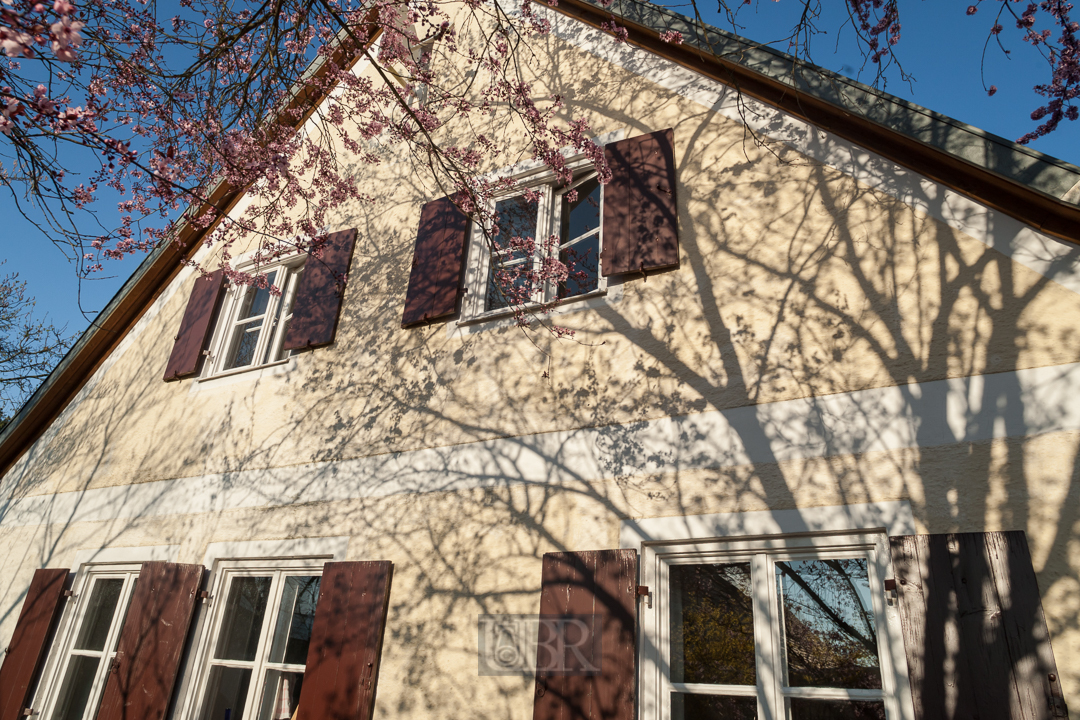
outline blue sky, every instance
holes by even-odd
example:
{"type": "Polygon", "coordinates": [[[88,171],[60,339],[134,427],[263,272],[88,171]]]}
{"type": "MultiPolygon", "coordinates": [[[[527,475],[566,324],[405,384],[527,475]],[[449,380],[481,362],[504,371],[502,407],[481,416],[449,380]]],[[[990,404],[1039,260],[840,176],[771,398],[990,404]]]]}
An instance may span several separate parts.
{"type": "MultiPolygon", "coordinates": [[[[1035,127],[1028,115],[1041,103],[1031,86],[1048,78],[1045,61],[1021,41],[1011,22],[1003,20],[1003,41],[1013,54],[1006,56],[992,43],[983,62],[983,49],[997,4],[986,0],[974,16],[966,15],[967,1],[920,0],[901,4],[902,38],[896,50],[912,82],[903,82],[897,72],[892,73],[884,89],[892,93],[1012,140],[1035,127]],[[994,97],[988,97],[981,78],[1000,89],[994,97]]],[[[66,262],[62,253],[18,215],[10,198],[0,197],[5,263],[0,272],[18,272],[36,298],[38,314],[47,313],[52,321],[74,333],[88,326],[78,306],[79,289],[73,267],[66,262]]],[[[846,18],[843,2],[823,0],[827,14],[817,23],[829,33],[817,36],[812,46],[815,63],[856,78],[863,60],[853,43],[851,27],[836,32],[846,18]]],[[[744,6],[738,15],[739,33],[761,43],[785,38],[796,19],[802,0],[764,0],[744,6]]],[[[99,278],[82,283],[82,308],[92,314],[104,306],[142,257],[109,263],[99,278]]],[[[1033,148],[1080,165],[1080,122],[1066,122],[1057,132],[1032,144],[1033,148]]],[[[730,30],[732,26],[715,15],[704,19],[730,30]]],[[[873,68],[865,70],[860,78],[868,82],[873,76],[873,68]]],[[[110,212],[103,202],[103,216],[110,212]]],[[[688,13],[688,7],[674,8],[688,13]]],[[[787,51],[785,42],[777,46],[787,51]]]]}

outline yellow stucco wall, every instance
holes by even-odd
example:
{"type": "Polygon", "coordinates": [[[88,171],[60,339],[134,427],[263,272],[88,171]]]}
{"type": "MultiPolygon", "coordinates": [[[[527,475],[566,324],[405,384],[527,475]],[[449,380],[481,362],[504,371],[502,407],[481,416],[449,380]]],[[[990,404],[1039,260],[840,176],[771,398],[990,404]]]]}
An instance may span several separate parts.
{"type": "MultiPolygon", "coordinates": [[[[777,402],[1080,362],[1080,296],[928,214],[779,143],[757,144],[737,121],[552,37],[550,51],[558,66],[538,68],[547,92],[563,94],[600,133],[624,129],[626,136],[673,126],[679,185],[681,268],[622,283],[618,301],[558,316],[554,322],[578,331],[574,341],[505,326],[450,334],[445,324],[402,330],[400,324],[420,206],[438,193],[405,158],[361,170],[360,181],[376,203],[337,209],[333,228],[358,227],[359,234],[335,345],[300,354],[287,374],[198,387],[160,380],[194,280],[188,275],[130,344],[5,481],[17,499],[223,473],[257,484],[258,471],[436,448],[474,448],[481,441],[646,421],[777,402]]],[[[1068,702],[1080,712],[1080,533],[1079,432],[1066,431],[959,443],[919,441],[916,447],[649,474],[630,468],[553,484],[358,498],[287,506],[70,523],[54,515],[43,525],[0,527],[1,559],[0,636],[9,637],[30,574],[39,566],[67,567],[80,549],[136,545],[179,545],[182,562],[201,562],[209,542],[349,534],[350,559],[390,559],[396,565],[376,717],[530,717],[532,684],[517,679],[476,677],[475,616],[482,612],[531,612],[536,610],[541,555],[552,550],[616,547],[621,519],[908,500],[921,532],[1026,529],[1068,702]]],[[[916,406],[924,425],[944,424],[944,405],[927,400],[916,406]]],[[[514,458],[501,458],[507,477],[514,477],[514,458]]]]}

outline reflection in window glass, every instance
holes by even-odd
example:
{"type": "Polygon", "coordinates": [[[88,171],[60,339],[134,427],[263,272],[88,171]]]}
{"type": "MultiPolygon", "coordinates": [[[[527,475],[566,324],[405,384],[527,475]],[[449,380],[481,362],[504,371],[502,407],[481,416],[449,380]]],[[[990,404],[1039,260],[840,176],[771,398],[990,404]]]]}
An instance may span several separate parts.
{"type": "Polygon", "coordinates": [[[260,705],[259,720],[290,720],[296,710],[303,682],[303,673],[272,670],[268,670],[262,700],[260,705]]]}
{"type": "Polygon", "coordinates": [[[524,196],[517,196],[498,201],[496,205],[496,227],[492,237],[494,248],[489,264],[485,303],[485,310],[494,310],[528,302],[532,291],[531,274],[537,223],[537,203],[528,201],[524,196]]]}
{"type": "Polygon", "coordinates": [[[215,666],[211,669],[207,691],[207,699],[202,720],[240,720],[243,715],[252,673],[252,668],[238,668],[222,666],[215,666]]]}
{"type": "Polygon", "coordinates": [[[596,232],[600,226],[600,210],[601,186],[597,177],[584,182],[576,188],[577,192],[576,198],[572,203],[565,194],[562,213],[560,237],[563,243],[568,243],[584,235],[596,232]]]}
{"type": "Polygon", "coordinates": [[[251,661],[255,659],[260,634],[268,600],[271,582],[271,577],[235,577],[231,583],[221,630],[214,657],[218,659],[228,660],[251,661]]]}
{"type": "Polygon", "coordinates": [[[755,685],[756,671],[750,562],[722,564],[673,565],[670,570],[670,594],[671,682],[741,685],[755,685]]]}
{"type": "Polygon", "coordinates": [[[671,702],[672,711],[671,716],[672,720],[757,720],[757,697],[738,697],[715,695],[696,695],[680,693],[672,693],[671,702]]]}
{"type": "Polygon", "coordinates": [[[791,687],[824,687],[878,689],[882,687],[877,651],[878,641],[871,601],[866,559],[816,559],[776,563],[777,589],[783,611],[782,633],[786,654],[787,685],[791,687]]]}
{"type": "Polygon", "coordinates": [[[101,656],[91,656],[73,655],[70,659],[61,688],[56,706],[52,714],[53,720],[80,720],[83,716],[90,695],[94,688],[94,680],[101,660],[101,656]]]}
{"type": "Polygon", "coordinates": [[[569,272],[566,280],[559,284],[557,295],[561,299],[592,292],[599,287],[600,215],[601,185],[596,177],[584,182],[576,188],[577,196],[572,202],[573,192],[564,194],[561,218],[559,259],[567,267],[569,272]]]}
{"type": "Polygon", "coordinates": [[[97,579],[94,583],[84,619],[81,626],[74,647],[79,650],[100,651],[104,649],[117,604],[125,581],[119,578],[108,578],[106,579],[97,579]]]}
{"type": "Polygon", "coordinates": [[[319,587],[321,578],[317,576],[288,576],[285,580],[282,598],[278,613],[269,660],[273,663],[298,664],[302,665],[306,663],[319,587]]]}
{"type": "Polygon", "coordinates": [[[886,715],[883,701],[859,701],[825,700],[798,698],[792,698],[790,702],[791,720],[886,720],[886,715]]]}

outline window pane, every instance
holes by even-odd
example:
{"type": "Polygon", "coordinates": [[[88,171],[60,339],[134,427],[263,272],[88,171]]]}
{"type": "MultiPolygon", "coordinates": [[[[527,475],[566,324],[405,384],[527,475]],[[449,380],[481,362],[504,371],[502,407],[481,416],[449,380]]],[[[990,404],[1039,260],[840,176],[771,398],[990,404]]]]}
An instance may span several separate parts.
{"type": "Polygon", "coordinates": [[[251,668],[234,668],[219,666],[213,666],[210,673],[207,691],[207,698],[202,720],[241,720],[243,714],[252,672],[251,668]]]}
{"type": "Polygon", "coordinates": [[[251,661],[255,659],[260,634],[266,609],[271,582],[271,577],[235,577],[232,581],[225,610],[218,642],[214,657],[220,659],[251,661]]]}
{"type": "Polygon", "coordinates": [[[232,357],[226,367],[228,369],[247,366],[252,362],[262,326],[264,320],[260,319],[237,327],[233,353],[232,357]]]}
{"type": "Polygon", "coordinates": [[[883,701],[858,701],[822,700],[799,698],[791,698],[790,703],[790,720],[885,720],[886,716],[883,701]]]}
{"type": "Polygon", "coordinates": [[[528,302],[531,298],[531,283],[528,275],[532,266],[531,262],[517,264],[507,267],[499,267],[494,258],[489,273],[487,292],[485,300],[485,310],[491,310],[504,308],[514,304],[520,305],[528,302]]]}
{"type": "Polygon", "coordinates": [[[569,273],[567,279],[564,283],[559,283],[558,298],[566,298],[594,291],[598,288],[599,272],[599,235],[597,234],[561,250],[559,260],[567,266],[569,273]]]}
{"type": "Polygon", "coordinates": [[[790,687],[825,687],[881,689],[881,680],[877,652],[877,639],[865,558],[776,562],[776,574],[783,616],[783,642],[786,646],[787,682],[790,687]]]}
{"type": "Polygon", "coordinates": [[[670,569],[671,682],[754,685],[756,680],[750,562],[725,564],[673,565],[670,569]]]}
{"type": "Polygon", "coordinates": [[[79,720],[83,717],[89,697],[94,687],[94,678],[102,658],[76,655],[72,655],[70,659],[59,694],[57,704],[52,715],[52,720],[79,720]]]}
{"type": "Polygon", "coordinates": [[[242,319],[261,315],[265,312],[270,300],[270,286],[274,284],[277,274],[277,270],[266,275],[268,285],[264,288],[260,288],[253,286],[248,287],[243,310],[237,319],[242,319]]]}
{"type": "Polygon", "coordinates": [[[260,706],[259,720],[290,720],[297,706],[303,681],[303,673],[268,670],[266,676],[266,681],[260,706]]]}
{"type": "Polygon", "coordinates": [[[103,650],[123,585],[123,580],[117,578],[95,580],[85,615],[75,645],[75,649],[99,651],[103,650]]]}
{"type": "Polygon", "coordinates": [[[530,277],[532,266],[532,246],[535,242],[538,203],[527,201],[522,195],[499,201],[496,205],[497,225],[493,238],[496,251],[490,259],[485,300],[485,310],[499,309],[528,302],[532,291],[530,277]]]}
{"type": "Polygon", "coordinates": [[[577,187],[577,198],[574,202],[570,202],[564,193],[561,217],[561,242],[566,243],[600,227],[600,210],[601,188],[597,178],[593,178],[577,187]]]}
{"type": "MultiPolygon", "coordinates": [[[[528,201],[522,195],[498,201],[496,205],[497,224],[496,233],[492,236],[497,249],[504,250],[511,248],[511,240],[516,237],[525,240],[535,241],[538,209],[537,203],[528,201]]],[[[525,253],[517,252],[506,259],[525,257],[525,253]]]]}
{"type": "Polygon", "coordinates": [[[290,576],[286,578],[269,658],[270,662],[302,665],[306,663],[320,580],[319,576],[290,576]]]}
{"type": "Polygon", "coordinates": [[[714,695],[695,695],[680,693],[672,693],[672,720],[757,720],[757,697],[738,697],[714,695]]]}

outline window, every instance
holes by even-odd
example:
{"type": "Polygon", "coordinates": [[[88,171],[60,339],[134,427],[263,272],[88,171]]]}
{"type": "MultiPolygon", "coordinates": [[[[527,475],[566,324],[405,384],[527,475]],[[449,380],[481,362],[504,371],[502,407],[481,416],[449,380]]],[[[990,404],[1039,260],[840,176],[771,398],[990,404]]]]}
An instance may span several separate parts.
{"type": "Polygon", "coordinates": [[[187,716],[203,720],[287,720],[293,716],[300,696],[322,573],[322,565],[313,566],[300,561],[256,564],[238,561],[222,561],[220,574],[212,595],[208,634],[201,645],[201,656],[196,661],[199,671],[195,703],[187,716]]]}
{"type": "Polygon", "coordinates": [[[822,537],[800,537],[647,547],[645,572],[658,589],[653,607],[642,606],[647,651],[643,664],[643,684],[650,700],[643,715],[668,720],[779,718],[814,720],[821,718],[892,720],[902,717],[890,647],[897,644],[895,610],[890,619],[883,582],[888,575],[888,558],[883,534],[822,537]]]}
{"type": "Polygon", "coordinates": [[[138,577],[139,565],[131,566],[104,566],[85,573],[74,586],[70,618],[59,630],[56,656],[50,659],[50,670],[45,673],[33,707],[41,709],[40,717],[52,720],[85,720],[96,716],[112,661],[115,657],[121,631],[138,577]]]}
{"type": "Polygon", "coordinates": [[[266,282],[254,285],[232,285],[225,295],[217,326],[203,372],[204,378],[263,366],[284,360],[291,354],[282,348],[290,323],[298,283],[304,269],[303,256],[267,269],[260,275],[266,282]]]}
{"type": "Polygon", "coordinates": [[[579,169],[570,185],[558,187],[550,176],[528,183],[522,193],[496,199],[494,205],[495,220],[489,236],[474,225],[467,294],[465,301],[465,319],[505,313],[512,306],[552,303],[602,292],[607,284],[600,272],[602,188],[592,167],[579,169]],[[566,267],[569,271],[558,281],[541,281],[543,269],[555,261],[566,267]]]}

